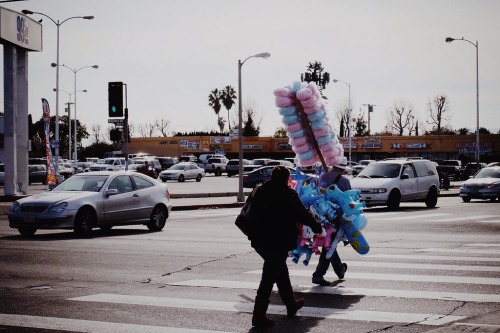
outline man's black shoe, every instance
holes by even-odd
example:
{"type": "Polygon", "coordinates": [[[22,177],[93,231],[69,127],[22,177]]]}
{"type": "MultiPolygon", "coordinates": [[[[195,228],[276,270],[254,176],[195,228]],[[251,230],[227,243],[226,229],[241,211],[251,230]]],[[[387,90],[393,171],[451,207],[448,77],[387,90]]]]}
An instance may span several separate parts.
{"type": "Polygon", "coordinates": [[[337,273],[337,275],[339,279],[343,279],[346,271],[347,269],[347,265],[348,264],[344,263],[342,264],[343,268],[342,272],[337,273]]]}
{"type": "Polygon", "coordinates": [[[312,278],[312,283],[317,284],[321,286],[331,286],[331,283],[323,278],[324,277],[320,277],[318,278],[312,278]]]}

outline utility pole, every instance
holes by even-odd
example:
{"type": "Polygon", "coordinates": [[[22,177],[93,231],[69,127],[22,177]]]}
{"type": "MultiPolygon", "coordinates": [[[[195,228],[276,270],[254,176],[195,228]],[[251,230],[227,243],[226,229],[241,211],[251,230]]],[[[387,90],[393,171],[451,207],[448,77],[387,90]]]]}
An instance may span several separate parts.
{"type": "Polygon", "coordinates": [[[373,107],[377,105],[367,104],[361,104],[364,106],[368,106],[368,135],[371,135],[370,128],[370,113],[373,112],[373,107]]]}

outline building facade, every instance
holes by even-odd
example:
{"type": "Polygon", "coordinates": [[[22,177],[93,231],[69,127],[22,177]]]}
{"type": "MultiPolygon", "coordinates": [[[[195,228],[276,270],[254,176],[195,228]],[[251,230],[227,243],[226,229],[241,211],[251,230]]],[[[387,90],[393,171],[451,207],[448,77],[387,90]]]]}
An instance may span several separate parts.
{"type": "MultiPolygon", "coordinates": [[[[450,159],[460,159],[465,163],[475,160],[476,144],[476,135],[440,135],[418,136],[378,136],[356,137],[351,138],[350,148],[348,138],[339,138],[344,147],[345,156],[351,156],[352,161],[358,161],[362,159],[380,159],[398,157],[406,157],[417,156],[436,161],[450,159]]],[[[185,136],[181,137],[132,138],[128,146],[129,153],[145,152],[157,156],[170,156],[193,155],[198,156],[204,153],[219,153],[224,154],[229,158],[238,158],[238,138],[227,136],[185,136]]],[[[259,137],[243,137],[243,154],[245,159],[268,157],[275,159],[281,159],[295,156],[287,138],[259,137]]],[[[487,163],[500,160],[500,134],[491,134],[487,135],[480,135],[480,161],[487,163]]]]}

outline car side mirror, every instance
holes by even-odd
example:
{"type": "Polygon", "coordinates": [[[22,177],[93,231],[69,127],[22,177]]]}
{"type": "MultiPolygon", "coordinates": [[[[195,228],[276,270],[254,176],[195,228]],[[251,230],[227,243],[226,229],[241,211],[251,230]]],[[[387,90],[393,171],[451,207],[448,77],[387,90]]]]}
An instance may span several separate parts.
{"type": "Polygon", "coordinates": [[[105,191],[105,193],[106,197],[107,197],[118,194],[119,193],[117,189],[109,189],[105,191]]]}
{"type": "Polygon", "coordinates": [[[403,179],[409,179],[410,178],[408,174],[402,174],[400,178],[403,179]]]}

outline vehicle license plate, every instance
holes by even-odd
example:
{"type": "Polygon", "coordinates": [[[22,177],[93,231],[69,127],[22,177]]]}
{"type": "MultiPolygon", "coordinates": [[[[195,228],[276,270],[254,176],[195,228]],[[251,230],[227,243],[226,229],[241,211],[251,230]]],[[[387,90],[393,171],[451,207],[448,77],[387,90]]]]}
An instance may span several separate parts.
{"type": "Polygon", "coordinates": [[[36,219],[34,214],[29,214],[24,217],[24,222],[29,223],[35,223],[35,219],[36,219]]]}

